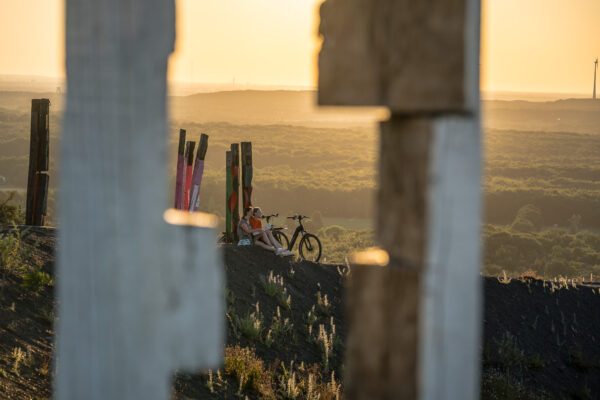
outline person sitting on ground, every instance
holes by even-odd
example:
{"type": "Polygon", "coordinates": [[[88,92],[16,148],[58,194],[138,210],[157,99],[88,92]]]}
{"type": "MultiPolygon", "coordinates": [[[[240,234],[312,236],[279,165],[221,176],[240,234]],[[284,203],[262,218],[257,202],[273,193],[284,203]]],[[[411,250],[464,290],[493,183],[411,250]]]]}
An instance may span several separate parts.
{"type": "Polygon", "coordinates": [[[253,207],[250,206],[245,209],[243,218],[240,221],[237,228],[237,231],[239,239],[238,246],[248,246],[254,244],[267,250],[279,254],[277,248],[269,243],[263,242],[265,241],[254,240],[253,235],[256,232],[262,232],[262,229],[258,230],[252,228],[249,221],[252,215],[253,211],[253,207]]]}
{"type": "Polygon", "coordinates": [[[252,216],[249,221],[253,229],[256,230],[254,238],[255,238],[255,242],[260,241],[273,246],[277,249],[276,254],[284,256],[291,256],[294,254],[287,249],[284,249],[282,245],[275,238],[270,227],[263,228],[261,219],[263,215],[262,211],[260,207],[254,207],[252,216]]]}

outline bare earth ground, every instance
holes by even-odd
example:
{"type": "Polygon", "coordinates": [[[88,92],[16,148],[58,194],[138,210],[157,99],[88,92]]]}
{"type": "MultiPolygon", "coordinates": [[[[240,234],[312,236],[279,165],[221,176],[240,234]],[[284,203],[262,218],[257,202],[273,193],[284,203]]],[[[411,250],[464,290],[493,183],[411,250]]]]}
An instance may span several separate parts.
{"type": "MultiPolygon", "coordinates": [[[[485,295],[482,399],[600,399],[600,289],[582,285],[577,286],[526,279],[501,282],[498,278],[484,278],[485,295]]],[[[291,262],[255,248],[226,247],[224,252],[228,285],[228,346],[238,345],[254,349],[268,371],[281,371],[281,365],[304,364],[306,369],[312,368],[322,384],[329,381],[332,371],[338,379],[343,372],[342,364],[346,331],[343,314],[343,272],[335,266],[291,262]],[[320,323],[328,329],[333,319],[336,329],[336,338],[328,366],[324,367],[322,349],[308,331],[308,314],[317,303],[316,296],[319,291],[328,297],[331,307],[318,311],[313,323],[316,330],[320,323]],[[258,301],[264,328],[259,338],[252,339],[241,333],[235,322],[254,311],[258,301]],[[285,300],[267,295],[263,282],[271,271],[282,278],[291,302],[289,310],[285,309],[285,300]],[[285,337],[269,342],[266,338],[278,305],[283,318],[288,318],[292,327],[285,337]]],[[[52,285],[44,285],[37,293],[26,287],[18,273],[2,266],[0,270],[0,399],[51,398],[51,377],[54,306],[52,285]]],[[[206,374],[177,374],[174,380],[173,397],[180,399],[211,398],[232,398],[240,388],[235,376],[229,376],[222,371],[222,380],[210,387],[206,374]]],[[[55,230],[31,229],[21,233],[26,249],[26,262],[52,274],[54,262],[55,230]]],[[[245,390],[242,397],[259,398],[259,394],[250,388],[245,390]]]]}

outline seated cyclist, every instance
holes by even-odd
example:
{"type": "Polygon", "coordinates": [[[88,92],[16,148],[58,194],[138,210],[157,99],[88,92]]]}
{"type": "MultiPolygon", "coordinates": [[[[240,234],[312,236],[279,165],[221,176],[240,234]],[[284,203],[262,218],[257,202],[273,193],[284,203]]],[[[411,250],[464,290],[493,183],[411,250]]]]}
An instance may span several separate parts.
{"type": "Polygon", "coordinates": [[[263,228],[261,219],[263,215],[262,210],[258,207],[254,207],[252,215],[249,221],[254,231],[255,229],[254,238],[255,244],[259,241],[272,246],[276,248],[276,254],[283,256],[292,256],[293,254],[290,250],[284,249],[282,245],[276,240],[272,232],[271,227],[267,227],[263,228]]]}

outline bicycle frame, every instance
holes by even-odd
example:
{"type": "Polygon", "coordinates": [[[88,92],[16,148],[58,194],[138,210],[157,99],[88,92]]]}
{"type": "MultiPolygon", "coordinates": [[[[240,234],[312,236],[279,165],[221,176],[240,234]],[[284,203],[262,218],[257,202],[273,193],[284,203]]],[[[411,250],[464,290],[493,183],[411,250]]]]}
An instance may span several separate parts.
{"type": "Polygon", "coordinates": [[[301,221],[300,220],[299,225],[294,232],[294,233],[289,243],[288,250],[292,250],[299,235],[301,235],[303,236],[306,231],[305,230],[303,226],[301,221]]]}

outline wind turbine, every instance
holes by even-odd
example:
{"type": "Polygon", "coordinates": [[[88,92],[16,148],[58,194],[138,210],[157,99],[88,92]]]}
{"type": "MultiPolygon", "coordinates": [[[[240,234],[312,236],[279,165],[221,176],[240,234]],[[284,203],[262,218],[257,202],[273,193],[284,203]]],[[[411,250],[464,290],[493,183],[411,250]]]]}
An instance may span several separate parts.
{"type": "Polygon", "coordinates": [[[598,59],[597,57],[594,63],[594,78],[593,95],[593,100],[596,100],[596,77],[598,65],[598,59]]]}

